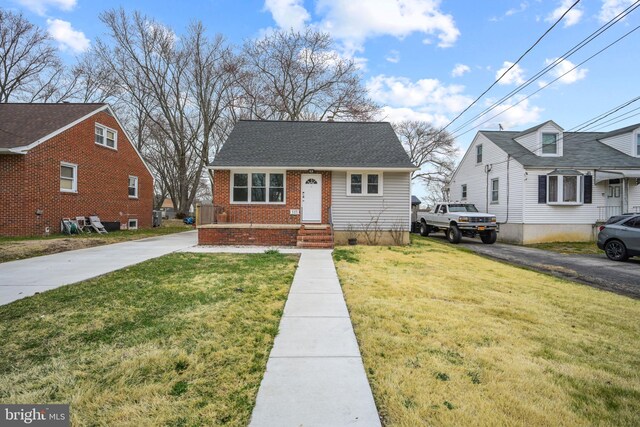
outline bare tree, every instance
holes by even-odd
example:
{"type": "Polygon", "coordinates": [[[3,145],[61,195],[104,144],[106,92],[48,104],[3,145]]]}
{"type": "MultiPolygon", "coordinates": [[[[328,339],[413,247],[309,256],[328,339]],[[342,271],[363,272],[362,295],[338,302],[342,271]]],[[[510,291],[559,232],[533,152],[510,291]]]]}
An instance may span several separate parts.
{"type": "Polygon", "coordinates": [[[378,107],[368,98],[366,88],[362,85],[357,66],[353,60],[342,57],[334,49],[330,35],[309,29],[303,32],[285,31],[275,31],[262,38],[250,41],[245,44],[243,51],[247,74],[242,81],[244,92],[241,107],[245,109],[250,117],[261,119],[300,120],[323,120],[327,118],[362,119],[369,119],[378,111],[378,107]]]}
{"type": "Polygon", "coordinates": [[[450,174],[449,176],[445,176],[445,181],[438,181],[434,180],[425,185],[427,192],[427,196],[425,201],[424,201],[426,205],[430,207],[434,207],[437,203],[449,200],[449,194],[446,190],[446,182],[450,178],[450,174]]]}
{"type": "Polygon", "coordinates": [[[427,185],[433,181],[444,183],[453,170],[457,150],[454,144],[454,140],[448,132],[437,130],[427,122],[421,121],[404,121],[392,124],[395,131],[413,163],[421,169],[412,173],[412,179],[420,179],[427,185]]]}
{"type": "Polygon", "coordinates": [[[59,100],[65,96],[59,92],[60,82],[64,70],[55,48],[50,42],[50,38],[46,32],[29,22],[23,15],[0,9],[0,102],[5,103],[14,98],[22,101],[43,100],[59,100]]]}

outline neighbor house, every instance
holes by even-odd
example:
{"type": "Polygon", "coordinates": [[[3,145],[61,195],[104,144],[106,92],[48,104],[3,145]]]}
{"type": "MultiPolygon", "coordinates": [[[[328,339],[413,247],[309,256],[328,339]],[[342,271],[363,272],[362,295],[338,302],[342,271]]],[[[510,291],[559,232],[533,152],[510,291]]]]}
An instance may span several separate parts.
{"type": "Polygon", "coordinates": [[[34,236],[60,232],[60,219],[81,216],[98,215],[102,221],[125,228],[151,227],[153,195],[153,179],[151,173],[110,107],[106,104],[17,104],[0,104],[0,214],[0,236],[34,236]]]}
{"type": "Polygon", "coordinates": [[[357,236],[359,243],[408,243],[411,214],[411,173],[415,168],[388,122],[344,122],[254,121],[239,121],[209,168],[213,176],[213,204],[218,213],[216,223],[199,226],[199,243],[204,244],[238,244],[293,245],[312,247],[330,247],[334,243],[345,243],[348,238],[357,236]]]}
{"type": "Polygon", "coordinates": [[[588,241],[596,237],[598,225],[613,215],[640,211],[640,124],[608,132],[566,132],[554,121],[548,121],[521,132],[505,131],[479,131],[450,180],[448,187],[450,200],[474,203],[479,209],[496,215],[500,226],[499,239],[506,241],[528,243],[551,241],[588,241]]]}

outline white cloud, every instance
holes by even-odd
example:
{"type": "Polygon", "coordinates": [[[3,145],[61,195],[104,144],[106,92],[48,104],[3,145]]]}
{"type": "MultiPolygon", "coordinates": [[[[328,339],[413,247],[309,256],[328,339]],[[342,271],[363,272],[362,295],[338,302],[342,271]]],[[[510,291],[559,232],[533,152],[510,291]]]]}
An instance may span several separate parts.
{"type": "MultiPolygon", "coordinates": [[[[502,113],[496,117],[491,119],[486,123],[480,125],[480,128],[485,129],[497,128],[500,123],[505,130],[509,130],[526,125],[539,122],[541,113],[545,110],[541,108],[530,104],[530,99],[526,99],[516,105],[515,104],[524,99],[524,95],[520,95],[512,98],[505,103],[498,105],[493,111],[488,114],[492,117],[502,113]]],[[[497,100],[493,99],[488,99],[484,102],[487,107],[492,105],[497,100]]],[[[477,124],[484,122],[488,118],[484,117],[479,120],[477,124]]]]}
{"type": "MultiPolygon", "coordinates": [[[[555,78],[559,78],[558,82],[564,84],[572,84],[576,82],[585,78],[589,70],[585,68],[578,68],[571,70],[576,66],[571,61],[567,60],[563,60],[550,71],[550,75],[555,78]],[[567,74],[563,76],[566,72],[567,74]]],[[[549,65],[557,60],[557,58],[545,59],[545,65],[549,65]]]]}
{"type": "Polygon", "coordinates": [[[47,11],[50,7],[58,9],[65,11],[70,11],[76,6],[77,0],[17,0],[18,3],[27,8],[33,12],[39,15],[45,15],[47,11]]]}
{"type": "Polygon", "coordinates": [[[619,14],[633,4],[635,0],[604,0],[600,11],[598,15],[599,20],[603,23],[608,22],[619,14]]]}
{"type": "Polygon", "coordinates": [[[466,73],[471,71],[470,67],[464,64],[456,64],[453,69],[451,73],[452,78],[453,77],[459,77],[465,74],[466,73]]]}
{"type": "Polygon", "coordinates": [[[391,50],[385,58],[388,62],[394,63],[398,63],[400,60],[400,53],[396,50],[391,50]]]}
{"type": "Polygon", "coordinates": [[[265,10],[269,11],[279,28],[299,30],[302,29],[310,18],[308,11],[304,8],[302,0],[265,0],[265,10]]]}
{"type": "Polygon", "coordinates": [[[64,51],[70,50],[74,53],[81,53],[86,51],[89,49],[90,43],[89,39],[80,31],[74,30],[69,22],[58,19],[47,19],[48,31],[51,37],[59,43],[59,48],[64,51]]]}
{"type": "Polygon", "coordinates": [[[381,120],[393,122],[398,122],[408,120],[426,121],[436,127],[442,127],[449,123],[450,118],[442,114],[425,112],[415,109],[403,107],[397,107],[383,106],[378,119],[381,120]]]}
{"type": "Polygon", "coordinates": [[[520,3],[519,7],[510,9],[505,12],[505,16],[510,16],[523,12],[529,7],[529,3],[525,1],[520,3]]]}
{"type": "MultiPolygon", "coordinates": [[[[565,28],[572,26],[579,23],[584,13],[579,4],[566,14],[562,21],[565,28]]],[[[554,22],[562,16],[565,12],[571,5],[575,3],[575,0],[562,0],[559,6],[546,16],[545,21],[550,22],[554,22]]]]}
{"type": "MultiPolygon", "coordinates": [[[[517,63],[498,83],[502,85],[514,84],[519,85],[525,82],[524,75],[524,71],[517,63]]],[[[497,79],[511,67],[514,63],[507,61],[503,61],[503,67],[499,69],[496,73],[495,78],[497,79]]]]}

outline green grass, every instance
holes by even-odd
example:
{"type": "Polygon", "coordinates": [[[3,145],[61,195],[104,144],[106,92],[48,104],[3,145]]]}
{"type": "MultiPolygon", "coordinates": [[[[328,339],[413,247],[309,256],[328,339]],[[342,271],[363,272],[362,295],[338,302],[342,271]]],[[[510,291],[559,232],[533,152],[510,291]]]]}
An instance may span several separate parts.
{"type": "Polygon", "coordinates": [[[72,425],[172,425],[176,426],[215,425],[243,426],[248,423],[295,269],[296,257],[274,253],[245,255],[172,254],[91,280],[53,290],[0,307],[0,403],[71,403],[72,425]]]}
{"type": "Polygon", "coordinates": [[[531,247],[555,252],[565,254],[603,254],[604,252],[598,248],[595,242],[553,242],[551,243],[543,243],[526,245],[527,247],[531,247]]]}
{"type": "Polygon", "coordinates": [[[0,236],[0,244],[26,241],[43,240],[70,239],[82,239],[86,238],[106,240],[118,240],[116,241],[132,240],[138,238],[142,238],[158,236],[193,230],[193,227],[187,226],[172,225],[166,227],[144,228],[136,230],[122,230],[109,232],[108,234],[86,233],[69,235],[63,234],[54,234],[47,236],[28,236],[12,237],[0,236]]]}
{"type": "Polygon", "coordinates": [[[334,258],[377,405],[386,426],[441,425],[510,425],[515,426],[560,425],[598,425],[637,426],[640,421],[640,301],[483,258],[444,242],[417,237],[408,247],[340,247],[334,258]]]}

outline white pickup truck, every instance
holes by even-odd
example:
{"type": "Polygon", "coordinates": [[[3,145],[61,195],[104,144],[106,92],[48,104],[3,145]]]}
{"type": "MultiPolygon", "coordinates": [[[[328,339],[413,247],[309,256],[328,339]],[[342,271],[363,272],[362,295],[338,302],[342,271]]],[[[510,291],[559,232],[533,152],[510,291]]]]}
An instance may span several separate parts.
{"type": "Polygon", "coordinates": [[[462,236],[475,238],[478,234],[484,244],[492,244],[496,242],[498,228],[495,215],[479,212],[474,204],[442,202],[437,204],[432,212],[419,211],[418,216],[418,220],[420,224],[420,235],[427,236],[432,233],[443,230],[449,242],[456,244],[460,242],[462,236]]]}

